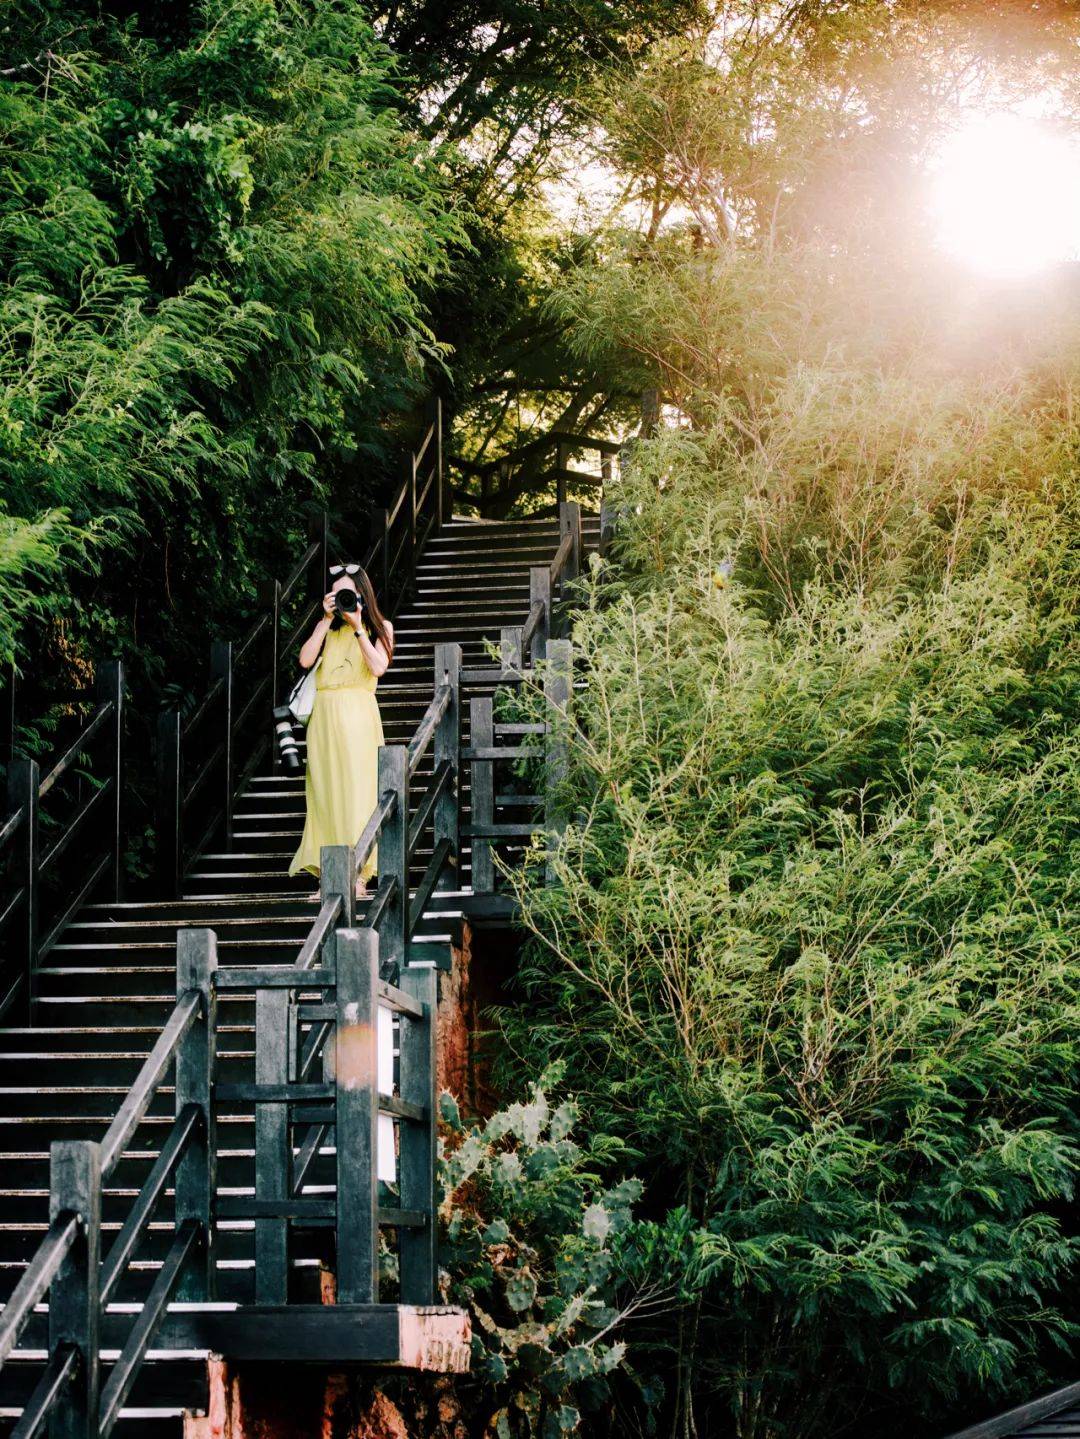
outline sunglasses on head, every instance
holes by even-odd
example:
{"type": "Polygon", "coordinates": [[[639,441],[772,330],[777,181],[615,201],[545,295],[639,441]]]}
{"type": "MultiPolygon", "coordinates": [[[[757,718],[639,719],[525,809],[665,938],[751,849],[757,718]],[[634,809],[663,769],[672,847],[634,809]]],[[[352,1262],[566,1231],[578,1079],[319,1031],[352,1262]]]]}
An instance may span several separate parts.
{"type": "Polygon", "coordinates": [[[329,574],[333,577],[338,577],[343,574],[347,574],[352,576],[358,573],[360,569],[359,564],[338,564],[329,566],[329,574]]]}

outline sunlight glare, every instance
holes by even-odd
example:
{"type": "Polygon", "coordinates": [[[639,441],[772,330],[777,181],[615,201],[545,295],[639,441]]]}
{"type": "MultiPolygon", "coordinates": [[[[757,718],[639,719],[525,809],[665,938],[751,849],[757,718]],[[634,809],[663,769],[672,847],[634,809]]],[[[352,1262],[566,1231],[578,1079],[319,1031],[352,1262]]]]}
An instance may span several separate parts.
{"type": "Polygon", "coordinates": [[[946,250],[987,276],[1023,277],[1080,254],[1080,148],[1038,121],[1003,113],[971,120],[949,138],[939,154],[933,200],[940,242],[946,250]]]}

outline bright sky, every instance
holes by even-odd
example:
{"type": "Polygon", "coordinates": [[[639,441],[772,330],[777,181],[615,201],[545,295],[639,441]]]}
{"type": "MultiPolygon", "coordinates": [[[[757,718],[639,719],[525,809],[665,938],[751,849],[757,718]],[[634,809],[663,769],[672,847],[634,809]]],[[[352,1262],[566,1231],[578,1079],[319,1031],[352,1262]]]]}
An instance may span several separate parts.
{"type": "MultiPolygon", "coordinates": [[[[976,272],[990,277],[1017,278],[1032,274],[1063,261],[1080,259],[1080,138],[1069,135],[1038,114],[974,111],[943,143],[934,164],[928,196],[932,225],[943,249],[976,272]]],[[[557,218],[574,229],[591,229],[619,207],[623,183],[605,164],[579,154],[566,166],[560,179],[548,183],[547,198],[557,218]]],[[[668,224],[686,219],[681,209],[669,213],[668,224]]],[[[623,217],[631,221],[644,216],[627,213],[623,217]]]]}
{"type": "Polygon", "coordinates": [[[1080,257],[1080,143],[1040,120],[1016,114],[973,115],[942,147],[932,189],[937,231],[943,248],[977,271],[990,276],[1015,277],[1032,274],[1055,263],[1080,257]]]}

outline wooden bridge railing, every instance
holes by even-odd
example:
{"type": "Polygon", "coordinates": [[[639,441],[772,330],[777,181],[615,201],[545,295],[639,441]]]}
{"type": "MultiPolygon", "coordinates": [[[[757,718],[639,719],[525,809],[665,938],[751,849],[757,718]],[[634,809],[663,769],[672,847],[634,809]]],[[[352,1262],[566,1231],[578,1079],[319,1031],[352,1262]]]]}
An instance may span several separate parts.
{"type": "Polygon", "coordinates": [[[530,569],[530,606],[525,624],[500,631],[499,663],[461,671],[463,684],[514,687],[528,680],[543,685],[546,720],[542,723],[496,722],[493,696],[474,696],[470,702],[470,745],[461,750],[461,761],[470,765],[471,822],[462,835],[472,842],[472,887],[475,895],[495,895],[498,887],[494,856],[498,850],[519,846],[544,829],[554,838],[563,829],[562,794],[566,764],[566,723],[572,696],[573,653],[569,638],[575,582],[580,575],[582,562],[581,514],[578,503],[565,501],[559,505],[560,543],[550,564],[530,569]],[[509,777],[506,767],[528,759],[543,760],[544,784],[540,793],[527,793],[499,785],[509,777]]]}
{"type": "Polygon", "coordinates": [[[95,890],[107,883],[109,893],[118,898],[121,885],[121,802],[123,790],[124,683],[122,663],[113,659],[97,666],[93,711],[73,740],[42,776],[36,760],[12,756],[7,769],[7,815],[0,823],[0,868],[8,875],[0,901],[0,1012],[8,1023],[28,1020],[35,992],[37,968],[73,914],[95,890]],[[75,793],[60,816],[48,812],[42,802],[69,789],[69,780],[75,779],[75,793]],[[69,852],[78,858],[59,881],[59,860],[69,852]],[[83,774],[87,763],[96,771],[93,784],[83,774]]]}
{"type": "MultiPolygon", "coordinates": [[[[288,1303],[291,1237],[294,1228],[330,1227],[334,1235],[336,1303],[379,1303],[379,1231],[389,1229],[399,1233],[399,1302],[416,1305],[432,1304],[436,1291],[435,1123],[437,1102],[434,1067],[436,976],[432,969],[407,969],[396,986],[380,978],[378,935],[373,927],[344,925],[328,933],[317,965],[235,966],[216,970],[216,991],[254,992],[256,1015],[256,1071],[254,1083],[215,1084],[215,1106],[255,1105],[255,1196],[217,1199],[215,1218],[255,1221],[255,1305],[278,1306],[288,1303]],[[333,1198],[309,1197],[302,1192],[315,1155],[332,1129],[336,1155],[336,1184],[333,1198]],[[387,1034],[379,1019],[380,1008],[397,1017],[400,1027],[398,1092],[380,1076],[380,1048],[388,1058],[387,1034]],[[379,1203],[379,1174],[389,1166],[398,1182],[398,1204],[379,1203]],[[380,1133],[380,1115],[401,1129],[398,1143],[380,1133]]],[[[324,851],[324,874],[346,877],[349,855],[324,851]]],[[[344,893],[330,900],[340,919],[348,920],[344,893]]]]}
{"type": "Polygon", "coordinates": [[[290,1245],[295,1227],[329,1226],[335,1235],[337,1305],[378,1303],[380,1230],[398,1233],[399,1302],[427,1306],[437,1297],[436,1060],[437,968],[447,968],[450,957],[411,943],[426,902],[457,864],[461,653],[456,643],[437,646],[435,692],[410,744],[380,750],[380,801],[357,847],[327,847],[321,854],[323,901],[293,965],[219,966],[213,930],[180,929],[177,939],[177,1004],[103,1140],[54,1142],[51,1151],[50,1227],[0,1317],[0,1365],[10,1356],[38,1303],[49,1300],[47,1367],[13,1432],[13,1439],[33,1439],[47,1427],[72,1439],[108,1439],[171,1300],[208,1303],[215,1298],[214,1232],[218,1220],[251,1219],[255,1227],[255,1305],[287,1304],[290,1245]],[[177,1117],[107,1257],[102,1258],[101,1191],[173,1065],[177,1117]],[[100,1383],[103,1315],[170,1183],[175,1191],[173,1238],[166,1257],[102,1390],[100,1383]],[[255,996],[255,1074],[253,1083],[221,1083],[215,1078],[217,994],[241,991],[255,996]],[[255,1182],[253,1197],[221,1197],[216,1190],[216,1121],[219,1110],[239,1104],[255,1107],[255,1182]],[[308,1197],[303,1191],[313,1164],[331,1130],[338,1159],[334,1199],[308,1197]],[[355,875],[376,844],[380,845],[378,886],[361,925],[356,926],[355,875]],[[396,1143],[383,1131],[384,1165],[395,1169],[398,1203],[379,1203],[380,1123],[384,1119],[401,1130],[396,1143]],[[410,804],[410,781],[434,744],[435,772],[416,804],[410,804]],[[419,842],[430,829],[434,849],[415,891],[409,881],[419,842]],[[379,1013],[398,1026],[397,1092],[384,1073],[393,1038],[379,1013]]]}

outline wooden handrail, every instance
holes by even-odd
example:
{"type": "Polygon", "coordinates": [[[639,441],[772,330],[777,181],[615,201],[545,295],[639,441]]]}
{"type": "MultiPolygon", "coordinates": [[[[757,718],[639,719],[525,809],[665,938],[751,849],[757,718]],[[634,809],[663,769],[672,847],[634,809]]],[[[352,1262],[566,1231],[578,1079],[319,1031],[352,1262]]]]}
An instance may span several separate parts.
{"type": "Polygon", "coordinates": [[[101,1142],[101,1172],[103,1178],[107,1178],[127,1146],[144,1115],[187,1033],[199,1015],[201,1000],[197,990],[188,990],[177,1002],[159,1037],[101,1142]]]}
{"type": "Polygon", "coordinates": [[[0,1323],[0,1365],[10,1356],[26,1323],[37,1305],[45,1295],[75,1241],[79,1227],[78,1215],[69,1212],[58,1215],[51,1223],[47,1232],[5,1305],[0,1323]]]}
{"type": "Polygon", "coordinates": [[[411,778],[414,774],[419,764],[431,743],[439,723],[447,711],[452,699],[452,690],[449,685],[443,684],[436,687],[435,692],[408,746],[408,771],[411,778]]]}
{"type": "Polygon", "coordinates": [[[38,867],[39,875],[50,869],[53,863],[65,852],[89,817],[99,808],[102,801],[111,797],[115,790],[115,777],[111,776],[102,785],[93,792],[47,853],[39,858],[38,867]]]}
{"type": "Polygon", "coordinates": [[[7,851],[8,892],[0,904],[0,924],[4,931],[0,948],[4,971],[0,980],[0,1013],[16,1009],[20,1022],[30,1022],[39,963],[74,910],[109,875],[112,895],[118,898],[122,879],[121,830],[121,797],[123,788],[124,681],[122,663],[110,659],[98,665],[94,684],[95,708],[76,736],[42,776],[35,761],[14,755],[9,762],[7,776],[7,812],[0,827],[0,848],[7,851]],[[81,789],[49,849],[43,852],[39,841],[41,805],[83,756],[91,759],[96,776],[85,798],[81,789]],[[81,866],[60,885],[44,887],[43,880],[67,851],[77,850],[81,866]],[[93,818],[94,842],[76,845],[74,840],[85,837],[93,818]],[[47,938],[40,936],[47,924],[47,938]]]}
{"type": "Polygon", "coordinates": [[[79,735],[39,784],[38,791],[39,800],[44,797],[68,770],[109,718],[115,713],[115,704],[111,701],[107,701],[99,707],[79,735]]]}
{"type": "Polygon", "coordinates": [[[155,1331],[163,1317],[182,1270],[200,1236],[199,1225],[193,1220],[188,1220],[177,1226],[175,1237],[148,1295],[141,1308],[126,1342],[110,1372],[101,1394],[98,1424],[99,1439],[108,1439],[134,1383],[155,1331]]]}
{"type": "Polygon", "coordinates": [[[442,795],[450,790],[454,777],[453,766],[446,760],[437,765],[421,798],[409,827],[408,844],[410,854],[415,851],[418,841],[433,816],[437,804],[442,795]]]}
{"type": "Polygon", "coordinates": [[[234,664],[239,664],[245,656],[248,651],[264,630],[271,624],[269,615],[263,614],[250,627],[246,636],[234,647],[234,664]]]}
{"type": "Polygon", "coordinates": [[[220,676],[211,683],[202,700],[195,709],[184,721],[184,728],[187,733],[192,732],[209,713],[215,700],[220,696],[225,684],[225,678],[220,676]]]}
{"type": "Polygon", "coordinates": [[[418,465],[423,458],[432,440],[435,436],[437,427],[434,420],[428,427],[415,453],[415,460],[418,465]]]}
{"type": "Polygon", "coordinates": [[[25,809],[21,805],[14,810],[0,827],[0,849],[7,841],[11,839],[22,823],[25,816],[25,809]]]}
{"type": "Polygon", "coordinates": [[[79,1358],[78,1352],[73,1345],[63,1345],[58,1347],[46,1366],[45,1370],[30,1398],[25,1404],[19,1421],[11,1431],[10,1439],[35,1439],[44,1429],[53,1406],[64,1390],[74,1379],[77,1371],[79,1358]]]}
{"type": "Polygon", "coordinates": [[[384,824],[393,814],[397,805],[397,795],[392,791],[388,791],[383,794],[368,820],[355,848],[356,864],[359,869],[366,862],[377,842],[384,824]]]}
{"type": "Polygon", "coordinates": [[[343,900],[340,895],[334,895],[323,900],[317,916],[305,940],[295,963],[295,967],[302,970],[309,970],[320,956],[323,945],[333,930],[344,908],[343,900]]]}
{"type": "Polygon", "coordinates": [[[101,1274],[101,1304],[105,1305],[135,1252],[176,1167],[194,1136],[202,1117],[197,1105],[186,1105],[176,1117],[149,1175],[143,1183],[134,1204],[127,1217],[103,1264],[101,1274]]]}
{"type": "Polygon", "coordinates": [[[281,594],[281,600],[284,605],[291,597],[293,591],[313,561],[321,556],[322,546],[320,541],[316,541],[311,544],[282,585],[281,594]]]}
{"type": "Polygon", "coordinates": [[[45,1369],[13,1432],[34,1437],[47,1422],[63,1432],[108,1439],[171,1297],[193,1298],[188,1286],[194,1279],[196,1298],[210,1298],[210,1246],[212,1155],[215,1148],[209,1086],[214,1058],[214,1003],[209,981],[217,958],[213,938],[205,931],[186,930],[178,935],[178,981],[187,976],[192,987],[181,984],[177,1005],[102,1143],[73,1139],[53,1142],[50,1160],[50,1229],[8,1302],[0,1326],[0,1364],[9,1357],[35,1304],[48,1295],[50,1348],[45,1369]],[[101,1259],[103,1182],[126,1149],[164,1075],[175,1061],[176,1120],[104,1263],[101,1259]],[[98,1389],[102,1357],[102,1327],[108,1301],[132,1260],[170,1181],[175,1189],[174,1239],[167,1256],[126,1337],[99,1398],[98,1389]],[[197,1249],[206,1261],[201,1281],[188,1267],[197,1249]],[[191,1022],[201,1015],[205,1022],[195,1031],[191,1022]]]}
{"type": "Polygon", "coordinates": [[[553,588],[560,578],[573,549],[573,538],[568,532],[561,541],[552,560],[548,570],[550,580],[553,588]]]}
{"type": "Polygon", "coordinates": [[[544,615],[544,606],[542,602],[538,601],[531,606],[521,634],[521,647],[523,651],[528,651],[531,641],[544,615]]]}

